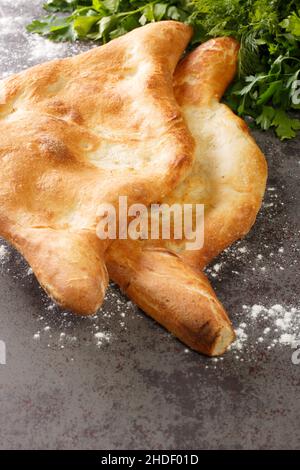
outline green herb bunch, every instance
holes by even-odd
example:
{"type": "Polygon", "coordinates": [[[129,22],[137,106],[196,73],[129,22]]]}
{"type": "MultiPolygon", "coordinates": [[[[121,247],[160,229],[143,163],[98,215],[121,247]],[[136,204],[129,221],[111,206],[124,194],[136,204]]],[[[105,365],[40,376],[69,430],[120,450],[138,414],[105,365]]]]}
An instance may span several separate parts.
{"type": "Polygon", "coordinates": [[[105,43],[134,29],[147,23],[170,19],[184,22],[193,25],[194,35],[191,43],[191,47],[217,36],[231,36],[239,40],[240,45],[238,73],[235,81],[226,94],[225,100],[240,116],[252,118],[252,123],[265,130],[272,127],[281,140],[294,138],[300,127],[300,120],[290,114],[290,111],[300,109],[300,0],[156,0],[152,1],[138,0],[48,0],[43,7],[49,14],[41,19],[33,21],[28,27],[28,31],[41,34],[55,41],[86,39],[105,43]]]}

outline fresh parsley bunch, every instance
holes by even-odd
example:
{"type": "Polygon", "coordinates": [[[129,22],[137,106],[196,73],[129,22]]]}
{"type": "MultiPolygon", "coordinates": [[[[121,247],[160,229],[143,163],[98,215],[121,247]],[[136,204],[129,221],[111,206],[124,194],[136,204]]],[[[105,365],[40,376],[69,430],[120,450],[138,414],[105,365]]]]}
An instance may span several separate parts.
{"type": "Polygon", "coordinates": [[[281,140],[294,138],[300,127],[300,120],[291,116],[290,111],[300,109],[300,0],[156,0],[152,1],[138,0],[49,0],[43,5],[50,15],[34,21],[28,27],[29,31],[41,34],[57,41],[84,39],[94,40],[104,43],[149,22],[171,19],[191,24],[194,29],[194,36],[191,43],[192,47],[213,37],[222,36],[232,36],[240,41],[239,65],[236,80],[227,92],[225,100],[240,116],[252,118],[252,122],[264,130],[273,128],[281,140]]]}

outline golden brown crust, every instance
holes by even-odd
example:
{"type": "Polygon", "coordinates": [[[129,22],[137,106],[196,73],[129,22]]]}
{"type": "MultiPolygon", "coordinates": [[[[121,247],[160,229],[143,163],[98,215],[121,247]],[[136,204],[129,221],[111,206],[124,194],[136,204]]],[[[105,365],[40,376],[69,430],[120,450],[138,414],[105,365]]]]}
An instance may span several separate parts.
{"type": "Polygon", "coordinates": [[[191,27],[170,21],[145,26],[107,44],[77,56],[40,65],[0,82],[0,168],[1,172],[0,191],[0,234],[17,247],[31,264],[39,280],[49,294],[63,306],[82,314],[93,313],[101,304],[107,282],[107,275],[101,255],[108,243],[96,240],[97,209],[101,203],[116,203],[119,195],[128,196],[128,203],[141,202],[148,204],[158,199],[185,178],[192,165],[194,145],[173,94],[172,78],[175,67],[191,36],[191,27]]]}
{"type": "Polygon", "coordinates": [[[218,38],[205,43],[185,58],[177,67],[174,79],[176,97],[196,143],[196,157],[192,171],[185,180],[161,201],[168,204],[181,203],[205,204],[204,247],[196,251],[185,251],[185,240],[138,241],[117,241],[111,246],[106,255],[109,274],[138,305],[192,348],[210,355],[217,355],[223,352],[233,340],[234,334],[228,318],[222,306],[217,300],[201,270],[210,261],[222,250],[249,231],[260,207],[266,184],[267,170],[265,158],[250,135],[246,124],[219,101],[224,91],[233,77],[236,69],[238,44],[231,38],[218,38]],[[168,250],[177,252],[183,261],[166,254],[168,250]],[[164,250],[164,254],[157,255],[157,248],[164,250]]]}
{"type": "Polygon", "coordinates": [[[219,109],[214,116],[214,126],[209,128],[204,121],[201,132],[203,146],[209,141],[217,150],[211,152],[211,158],[207,161],[208,165],[203,164],[202,169],[208,178],[211,190],[207,192],[203,200],[206,211],[204,231],[204,246],[197,252],[185,251],[181,253],[182,257],[192,266],[197,269],[203,269],[212,259],[237,240],[244,237],[250,230],[254,223],[258,212],[260,208],[265,190],[267,175],[267,164],[264,156],[251,136],[245,123],[228,108],[224,105],[218,105],[219,109]]]}
{"type": "Polygon", "coordinates": [[[239,44],[234,39],[227,37],[223,37],[207,41],[193,51],[178,65],[174,79],[174,88],[175,96],[179,105],[199,105],[203,106],[207,105],[212,101],[220,101],[228,85],[232,80],[236,72],[237,63],[236,59],[239,49],[239,44]]]}
{"type": "Polygon", "coordinates": [[[218,300],[205,275],[194,271],[175,254],[163,249],[143,249],[140,244],[129,241],[113,245],[110,251],[114,251],[113,256],[108,256],[107,265],[111,278],[120,286],[124,293],[142,309],[172,333],[183,342],[196,351],[212,356],[216,356],[224,353],[227,347],[234,339],[235,335],[224,309],[218,300]]]}
{"type": "MultiPolygon", "coordinates": [[[[231,38],[216,38],[205,43],[195,50],[183,61],[177,67],[174,81],[175,85],[175,96],[182,107],[190,108],[194,105],[202,108],[197,120],[185,116],[194,135],[196,131],[198,136],[197,143],[202,142],[199,151],[201,163],[198,171],[200,179],[203,174],[209,182],[210,189],[203,196],[203,202],[206,209],[204,246],[198,253],[192,252],[180,253],[195,269],[203,269],[212,259],[238,239],[243,237],[248,233],[255,221],[264,194],[267,175],[267,166],[265,158],[249,132],[247,124],[237,116],[226,106],[218,103],[235,74],[239,44],[231,38]],[[208,149],[208,159],[201,152],[202,148],[208,149]]],[[[186,190],[185,186],[191,179],[187,178],[175,193],[186,190]]]]}
{"type": "Polygon", "coordinates": [[[101,255],[101,243],[94,233],[73,232],[54,230],[50,228],[21,228],[13,239],[13,243],[25,257],[31,266],[41,285],[50,296],[55,299],[58,304],[71,311],[83,315],[92,314],[98,306],[102,303],[108,279],[107,271],[101,255]]]}

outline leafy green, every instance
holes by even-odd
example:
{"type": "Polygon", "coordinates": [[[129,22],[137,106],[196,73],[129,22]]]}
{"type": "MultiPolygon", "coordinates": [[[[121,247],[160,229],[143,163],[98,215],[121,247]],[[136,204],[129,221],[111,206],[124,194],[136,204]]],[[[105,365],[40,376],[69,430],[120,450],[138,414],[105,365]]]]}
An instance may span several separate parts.
{"type": "Polygon", "coordinates": [[[190,48],[213,37],[222,36],[231,36],[239,40],[241,45],[239,55],[238,73],[235,81],[226,93],[225,100],[235,112],[244,117],[251,116],[255,124],[262,129],[273,129],[281,140],[293,138],[300,128],[300,120],[289,115],[290,111],[300,109],[300,0],[121,0],[48,0],[44,5],[45,10],[51,14],[38,20],[34,20],[28,27],[28,31],[43,35],[55,41],[75,40],[79,39],[93,40],[105,43],[137,27],[152,22],[170,19],[185,22],[192,25],[194,29],[194,36],[191,42],[190,48]]]}
{"type": "Polygon", "coordinates": [[[74,41],[78,36],[75,30],[72,22],[67,21],[63,18],[59,18],[53,15],[42,18],[42,20],[35,20],[27,27],[28,31],[33,32],[37,32],[37,29],[40,34],[51,37],[54,41],[65,41],[69,40],[74,41]]]}
{"type": "Polygon", "coordinates": [[[292,15],[288,16],[285,20],[282,21],[281,26],[287,31],[293,35],[297,37],[300,37],[300,19],[296,12],[293,12],[292,15]]]}
{"type": "MultiPolygon", "coordinates": [[[[48,11],[55,12],[70,12],[77,8],[79,1],[77,0],[48,0],[44,5],[44,9],[48,11]]],[[[92,2],[88,2],[86,3],[90,3],[92,2]]]]}
{"type": "Polygon", "coordinates": [[[272,123],[276,128],[276,134],[282,139],[287,139],[292,138],[296,136],[296,131],[300,129],[300,120],[298,119],[293,119],[288,116],[284,110],[280,109],[278,109],[275,113],[272,123]]]}

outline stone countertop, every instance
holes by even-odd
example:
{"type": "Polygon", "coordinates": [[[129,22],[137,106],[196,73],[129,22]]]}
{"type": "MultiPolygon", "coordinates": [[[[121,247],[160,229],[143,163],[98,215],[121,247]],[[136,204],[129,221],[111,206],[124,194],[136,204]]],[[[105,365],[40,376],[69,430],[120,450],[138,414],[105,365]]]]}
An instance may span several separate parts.
{"type": "MultiPolygon", "coordinates": [[[[219,257],[207,271],[217,293],[229,313],[238,332],[239,342],[221,359],[209,359],[189,350],[124,298],[115,286],[111,286],[103,310],[95,317],[82,319],[58,310],[42,291],[27,265],[16,252],[0,240],[0,338],[6,345],[6,365],[0,365],[0,449],[245,449],[300,448],[300,366],[292,362],[293,351],[287,335],[300,333],[299,292],[299,172],[300,164],[299,139],[281,143],[272,134],[255,131],[255,136],[269,162],[269,178],[265,201],[254,228],[246,239],[236,244],[219,257]]],[[[55,44],[25,32],[25,25],[41,12],[41,1],[16,1],[0,0],[0,79],[42,61],[73,54],[92,46],[85,44],[55,44]]]]}

